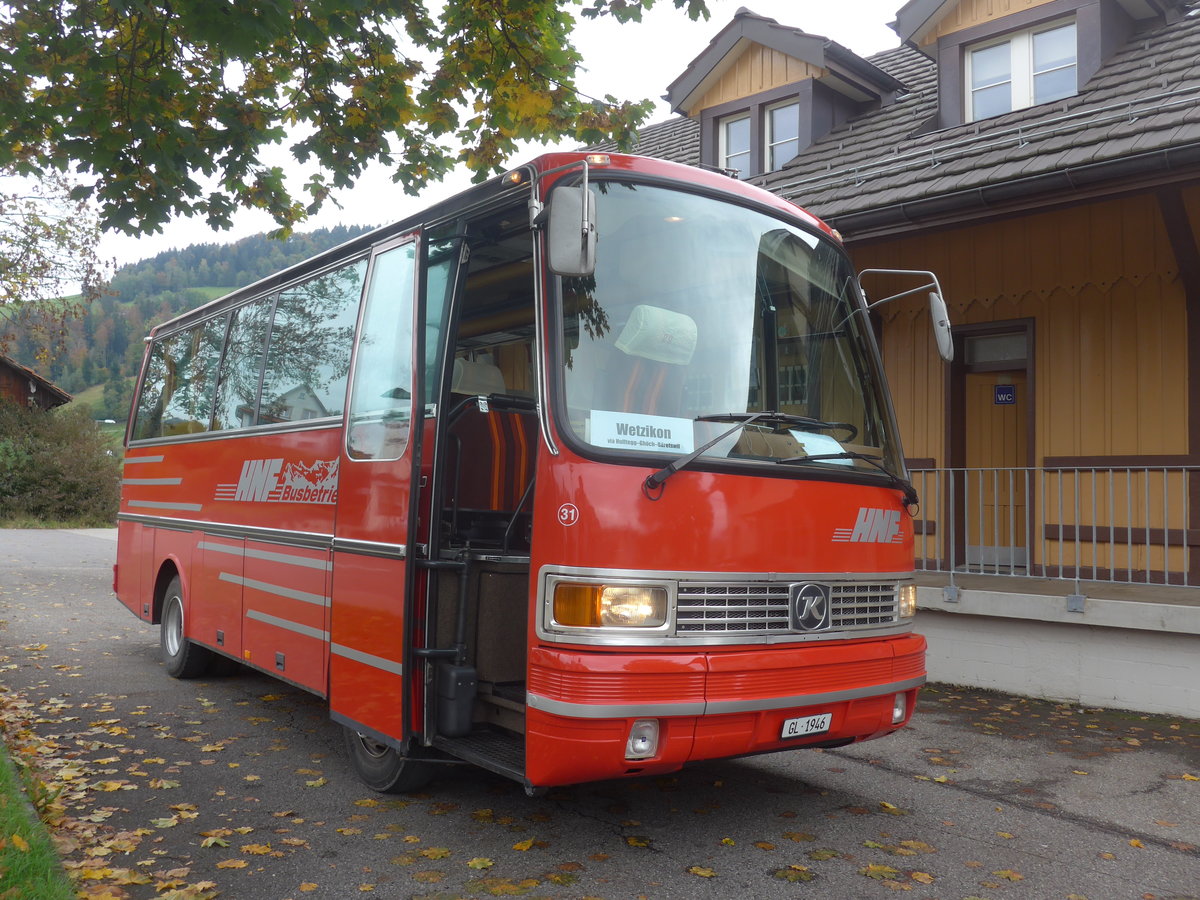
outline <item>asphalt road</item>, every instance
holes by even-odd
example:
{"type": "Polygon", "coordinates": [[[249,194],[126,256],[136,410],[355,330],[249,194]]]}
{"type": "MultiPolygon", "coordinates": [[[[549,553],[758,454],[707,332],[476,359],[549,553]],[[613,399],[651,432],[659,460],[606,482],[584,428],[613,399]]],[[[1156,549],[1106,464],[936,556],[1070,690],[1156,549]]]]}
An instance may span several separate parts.
{"type": "Polygon", "coordinates": [[[0,531],[0,704],[15,754],[38,754],[61,798],[58,832],[67,865],[96,896],[282,900],[288,898],[528,896],[574,898],[876,897],[951,898],[1200,898],[1200,723],[1074,708],[934,685],[924,693],[912,726],[900,735],[837,751],[804,751],[694,766],[673,777],[578,786],[530,800],[516,784],[469,767],[455,767],[419,795],[397,798],[374,795],[355,780],[342,753],[340,735],[319,699],[248,670],[204,681],[172,681],[158,662],[158,634],[122,608],[110,591],[116,532],[0,531]]]}

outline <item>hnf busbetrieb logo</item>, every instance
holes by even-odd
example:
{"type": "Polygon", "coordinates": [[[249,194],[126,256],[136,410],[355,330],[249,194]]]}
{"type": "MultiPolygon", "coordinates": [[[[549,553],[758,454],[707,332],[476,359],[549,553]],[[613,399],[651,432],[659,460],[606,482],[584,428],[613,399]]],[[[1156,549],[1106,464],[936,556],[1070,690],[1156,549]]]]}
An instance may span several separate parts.
{"type": "Polygon", "coordinates": [[[215,500],[264,502],[334,504],[337,498],[338,460],[319,460],[309,463],[276,459],[244,460],[238,482],[217,485],[215,500]]]}
{"type": "Polygon", "coordinates": [[[901,515],[900,510],[861,507],[858,512],[857,518],[852,528],[839,528],[834,530],[832,538],[834,542],[879,543],[885,544],[901,543],[904,538],[900,523],[901,515]]]}

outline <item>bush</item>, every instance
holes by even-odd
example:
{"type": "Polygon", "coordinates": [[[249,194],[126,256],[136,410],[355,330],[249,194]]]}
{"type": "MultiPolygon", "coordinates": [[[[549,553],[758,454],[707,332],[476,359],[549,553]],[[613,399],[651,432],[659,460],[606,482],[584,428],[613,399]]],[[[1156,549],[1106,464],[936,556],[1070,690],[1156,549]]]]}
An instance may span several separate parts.
{"type": "Polygon", "coordinates": [[[105,526],[114,524],[119,502],[120,457],[109,440],[96,426],[87,406],[74,406],[49,412],[23,407],[0,398],[0,517],[49,524],[67,524],[105,526]]]}

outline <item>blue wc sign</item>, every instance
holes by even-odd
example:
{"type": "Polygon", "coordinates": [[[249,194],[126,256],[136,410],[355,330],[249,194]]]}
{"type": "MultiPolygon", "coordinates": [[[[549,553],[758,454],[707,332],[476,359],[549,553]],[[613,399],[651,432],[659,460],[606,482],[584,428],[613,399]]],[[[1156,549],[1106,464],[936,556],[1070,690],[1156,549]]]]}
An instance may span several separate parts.
{"type": "Polygon", "coordinates": [[[1015,405],[1016,401],[1015,385],[994,385],[994,405],[1015,405]]]}

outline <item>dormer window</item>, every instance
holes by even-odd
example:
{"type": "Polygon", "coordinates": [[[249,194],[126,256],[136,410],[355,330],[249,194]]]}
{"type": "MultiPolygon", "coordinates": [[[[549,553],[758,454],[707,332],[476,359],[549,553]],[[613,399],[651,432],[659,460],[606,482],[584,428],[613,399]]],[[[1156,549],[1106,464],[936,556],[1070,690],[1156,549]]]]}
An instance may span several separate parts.
{"type": "Polygon", "coordinates": [[[741,180],[764,173],[777,171],[799,154],[801,149],[800,130],[801,103],[794,97],[771,105],[755,106],[748,112],[739,112],[719,119],[719,164],[722,168],[736,172],[741,180]]]}
{"type": "Polygon", "coordinates": [[[666,95],[673,111],[700,121],[700,164],[728,169],[744,180],[769,177],[845,121],[868,110],[892,104],[906,87],[891,75],[833,41],[779,23],[743,8],[669,87],[666,95]]]}
{"type": "Polygon", "coordinates": [[[743,180],[754,174],[752,167],[751,144],[752,121],[749,114],[741,114],[726,117],[720,120],[719,133],[719,152],[721,168],[736,171],[739,178],[743,180]]]}
{"type": "Polygon", "coordinates": [[[792,101],[769,107],[766,112],[766,125],[765,144],[767,157],[765,171],[777,171],[800,153],[800,106],[798,102],[792,101]]]}
{"type": "Polygon", "coordinates": [[[1003,38],[966,48],[966,121],[973,121],[1003,114],[1014,110],[1073,96],[1078,90],[1076,25],[1074,21],[1061,21],[1045,26],[1007,35],[1003,38]]]}

